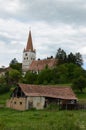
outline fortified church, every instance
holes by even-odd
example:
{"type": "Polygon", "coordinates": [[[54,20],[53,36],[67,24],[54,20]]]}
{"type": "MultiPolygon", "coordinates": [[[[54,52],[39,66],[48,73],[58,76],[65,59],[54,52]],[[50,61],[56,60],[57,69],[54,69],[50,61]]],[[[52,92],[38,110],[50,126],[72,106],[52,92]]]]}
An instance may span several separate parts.
{"type": "Polygon", "coordinates": [[[52,68],[54,65],[55,67],[56,61],[52,56],[49,58],[42,60],[38,59],[37,61],[36,58],[36,51],[33,47],[33,45],[31,31],[29,31],[29,36],[27,42],[26,48],[24,48],[23,55],[22,70],[23,72],[27,72],[29,70],[33,72],[37,72],[37,73],[42,70],[47,66],[50,68],[52,68]]]}

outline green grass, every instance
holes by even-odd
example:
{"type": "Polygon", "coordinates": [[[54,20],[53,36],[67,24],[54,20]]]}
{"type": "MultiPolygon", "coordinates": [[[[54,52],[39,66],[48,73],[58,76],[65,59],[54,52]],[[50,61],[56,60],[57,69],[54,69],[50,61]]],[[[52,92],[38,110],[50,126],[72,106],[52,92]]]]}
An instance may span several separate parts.
{"type": "MultiPolygon", "coordinates": [[[[86,130],[86,110],[82,111],[66,111],[50,110],[40,110],[42,111],[35,110],[25,111],[23,112],[5,108],[5,107],[1,108],[0,109],[0,130],[86,130]]],[[[10,94],[11,93],[8,93],[0,95],[0,104],[4,104],[5,105],[7,99],[9,98],[10,94]]],[[[86,93],[80,94],[82,93],[76,93],[78,98],[81,103],[86,103],[86,93]]]]}
{"type": "Polygon", "coordinates": [[[10,95],[10,93],[6,93],[4,94],[0,94],[0,104],[5,104],[7,99],[9,99],[10,95]]]}
{"type": "Polygon", "coordinates": [[[10,109],[2,108],[4,109],[0,109],[0,130],[86,130],[86,111],[47,111],[43,110],[39,111],[36,110],[32,111],[24,111],[24,112],[12,110],[10,109]]]}

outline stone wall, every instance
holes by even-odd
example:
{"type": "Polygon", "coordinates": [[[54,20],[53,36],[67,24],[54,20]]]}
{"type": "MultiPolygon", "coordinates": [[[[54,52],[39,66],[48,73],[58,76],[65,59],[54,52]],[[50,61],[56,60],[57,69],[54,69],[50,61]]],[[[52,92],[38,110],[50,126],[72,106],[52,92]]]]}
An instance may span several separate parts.
{"type": "Polygon", "coordinates": [[[6,107],[18,110],[27,110],[33,108],[39,109],[43,109],[45,104],[45,97],[34,97],[20,98],[15,97],[13,98],[12,98],[8,100],[7,99],[6,106],[6,107]]]}
{"type": "Polygon", "coordinates": [[[6,106],[6,107],[18,110],[26,110],[26,98],[20,98],[14,97],[16,98],[12,98],[8,100],[7,99],[6,106]]]}

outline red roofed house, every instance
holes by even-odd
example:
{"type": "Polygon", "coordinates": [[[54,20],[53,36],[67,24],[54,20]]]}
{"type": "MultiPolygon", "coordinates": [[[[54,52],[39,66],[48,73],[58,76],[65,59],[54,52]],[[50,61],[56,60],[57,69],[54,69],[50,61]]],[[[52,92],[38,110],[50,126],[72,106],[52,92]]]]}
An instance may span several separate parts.
{"type": "Polygon", "coordinates": [[[39,109],[43,109],[43,108],[48,106],[51,103],[56,103],[58,105],[65,106],[67,110],[69,104],[70,105],[75,105],[77,100],[76,96],[75,95],[70,87],[63,87],[59,86],[61,87],[55,86],[44,86],[36,85],[22,84],[18,84],[17,87],[16,87],[11,95],[11,98],[7,101],[7,105],[6,106],[13,109],[22,110],[27,110],[33,108],[39,109]]]}
{"type": "Polygon", "coordinates": [[[25,72],[29,70],[33,72],[37,72],[37,73],[42,70],[47,66],[50,68],[54,67],[56,64],[56,59],[55,59],[51,56],[52,57],[47,59],[41,60],[36,60],[36,52],[33,48],[32,38],[31,34],[31,30],[29,33],[29,35],[26,47],[23,52],[23,59],[22,68],[23,72],[25,72]]]}

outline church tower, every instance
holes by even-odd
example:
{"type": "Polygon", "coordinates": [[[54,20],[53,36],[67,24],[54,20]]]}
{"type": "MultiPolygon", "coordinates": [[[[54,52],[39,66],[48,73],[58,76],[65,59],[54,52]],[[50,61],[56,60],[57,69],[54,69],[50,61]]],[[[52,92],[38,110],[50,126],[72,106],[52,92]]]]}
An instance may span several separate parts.
{"type": "Polygon", "coordinates": [[[26,47],[23,52],[23,59],[22,68],[23,72],[25,72],[29,70],[29,67],[32,61],[36,59],[36,52],[33,48],[32,38],[31,33],[31,31],[29,31],[29,37],[28,38],[26,47]]]}

